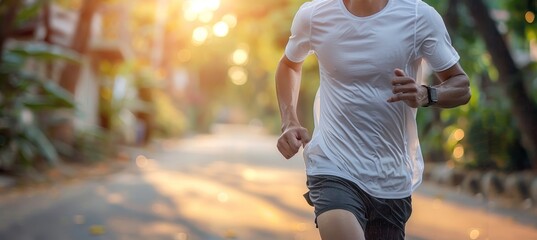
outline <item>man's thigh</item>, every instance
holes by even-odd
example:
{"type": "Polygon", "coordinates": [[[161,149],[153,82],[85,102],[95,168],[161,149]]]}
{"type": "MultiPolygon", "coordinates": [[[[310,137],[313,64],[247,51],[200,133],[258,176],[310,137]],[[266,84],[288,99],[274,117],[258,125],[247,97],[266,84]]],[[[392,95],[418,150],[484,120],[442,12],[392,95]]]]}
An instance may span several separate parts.
{"type": "Polygon", "coordinates": [[[335,209],[324,212],[317,217],[317,222],[320,234],[323,240],[366,240],[364,232],[354,214],[346,210],[339,209],[335,209]]]}
{"type": "Polygon", "coordinates": [[[366,204],[361,194],[352,182],[335,176],[325,175],[321,175],[317,176],[308,176],[308,184],[309,192],[305,196],[306,200],[314,207],[316,219],[316,223],[318,224],[317,218],[324,213],[333,210],[345,210],[351,213],[362,228],[365,229],[367,219],[366,214],[366,204]]]}
{"type": "Polygon", "coordinates": [[[322,234],[328,230],[338,229],[330,224],[345,219],[350,223],[358,223],[361,228],[361,232],[365,233],[366,239],[370,240],[383,239],[404,239],[405,233],[405,226],[412,212],[411,197],[400,199],[383,199],[374,197],[368,194],[351,181],[336,176],[326,175],[308,176],[308,185],[309,191],[305,196],[309,203],[315,208],[316,222],[322,234]],[[324,222],[320,224],[321,219],[324,222]]]}

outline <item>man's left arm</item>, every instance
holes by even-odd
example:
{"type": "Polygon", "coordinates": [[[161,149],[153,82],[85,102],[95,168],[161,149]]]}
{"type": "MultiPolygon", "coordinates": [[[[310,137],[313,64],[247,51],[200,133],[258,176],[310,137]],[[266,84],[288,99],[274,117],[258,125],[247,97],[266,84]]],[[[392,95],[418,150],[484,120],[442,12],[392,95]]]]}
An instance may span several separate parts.
{"type": "MultiPolygon", "coordinates": [[[[445,70],[440,72],[436,72],[437,77],[441,80],[441,83],[437,85],[430,87],[436,88],[437,98],[437,103],[432,106],[443,108],[451,108],[459,106],[468,103],[471,97],[469,79],[465,72],[463,70],[461,66],[458,63],[445,70]]],[[[428,96],[426,96],[424,100],[428,100],[428,96]]],[[[420,106],[424,106],[425,104],[420,106]]]]}
{"type": "Polygon", "coordinates": [[[442,108],[451,108],[466,104],[469,100],[471,96],[468,77],[459,64],[457,63],[444,71],[436,72],[437,77],[441,80],[440,84],[433,86],[423,86],[418,84],[415,79],[408,76],[400,69],[394,69],[394,78],[392,79],[393,95],[387,101],[391,103],[396,102],[403,101],[409,106],[414,108],[428,106],[430,105],[442,108]]]}

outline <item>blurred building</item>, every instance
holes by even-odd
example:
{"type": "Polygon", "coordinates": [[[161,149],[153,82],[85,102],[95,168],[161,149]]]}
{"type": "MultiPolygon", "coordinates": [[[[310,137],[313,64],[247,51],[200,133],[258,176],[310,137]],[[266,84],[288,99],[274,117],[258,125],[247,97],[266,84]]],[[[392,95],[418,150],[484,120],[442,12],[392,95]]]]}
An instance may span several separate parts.
{"type": "MultiPolygon", "coordinates": [[[[121,1],[110,3],[101,1],[93,13],[89,25],[87,45],[81,55],[78,78],[75,88],[70,90],[73,92],[76,106],[74,126],[77,131],[91,130],[98,126],[107,129],[111,127],[112,115],[103,112],[103,98],[107,100],[105,104],[110,104],[113,100],[122,101],[128,98],[137,98],[137,90],[127,76],[121,76],[116,72],[106,70],[133,58],[128,28],[129,8],[121,1]]],[[[82,13],[80,9],[70,6],[66,7],[49,0],[48,4],[43,4],[37,15],[24,23],[23,27],[19,27],[7,43],[7,47],[28,43],[40,43],[44,42],[54,46],[59,46],[68,49],[75,45],[77,30],[82,13]]],[[[59,84],[64,70],[70,67],[65,61],[43,62],[31,61],[27,66],[29,71],[44,79],[48,79],[59,84]]],[[[126,109],[118,109],[119,113],[115,117],[120,119],[122,136],[127,143],[135,142],[137,121],[135,115],[126,109]]],[[[54,118],[71,118],[71,113],[56,112],[54,118]]],[[[29,6],[37,2],[29,0],[24,2],[29,6]]],[[[116,106],[109,106],[110,110],[116,106]]]]}

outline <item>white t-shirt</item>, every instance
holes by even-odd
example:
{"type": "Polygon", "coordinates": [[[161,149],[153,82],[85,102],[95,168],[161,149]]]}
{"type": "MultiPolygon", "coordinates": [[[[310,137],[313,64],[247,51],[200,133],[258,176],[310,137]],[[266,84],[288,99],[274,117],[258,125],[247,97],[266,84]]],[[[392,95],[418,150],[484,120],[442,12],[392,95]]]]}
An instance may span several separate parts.
{"type": "Polygon", "coordinates": [[[311,141],[304,150],[307,175],[335,175],[353,181],[365,191],[373,196],[381,198],[401,198],[408,197],[421,181],[423,169],[423,161],[417,133],[416,118],[416,109],[408,106],[404,102],[388,103],[387,99],[392,95],[392,81],[395,67],[402,69],[410,76],[415,78],[422,58],[426,60],[434,71],[445,70],[458,62],[459,56],[451,45],[449,36],[441,17],[433,8],[419,0],[390,0],[380,12],[366,17],[357,17],[348,11],[342,0],[317,0],[303,4],[295,16],[285,54],[291,61],[301,62],[311,53],[316,53],[320,69],[320,85],[314,106],[315,118],[315,129],[311,141]]]}

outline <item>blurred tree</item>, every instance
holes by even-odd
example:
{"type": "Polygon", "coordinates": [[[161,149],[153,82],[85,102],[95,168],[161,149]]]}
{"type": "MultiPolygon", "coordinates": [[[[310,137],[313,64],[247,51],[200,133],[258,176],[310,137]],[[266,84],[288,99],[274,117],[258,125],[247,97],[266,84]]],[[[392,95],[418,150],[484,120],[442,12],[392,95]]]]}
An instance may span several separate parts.
{"type": "Polygon", "coordinates": [[[420,130],[425,155],[430,154],[430,150],[442,146],[445,157],[462,166],[484,169],[489,168],[512,171],[531,168],[531,164],[527,152],[528,147],[522,147],[522,129],[518,123],[518,118],[514,116],[511,98],[507,92],[505,82],[511,82],[512,76],[501,75],[490,51],[499,51],[493,46],[493,50],[485,41],[490,41],[489,37],[480,33],[476,38],[476,30],[479,24],[474,18],[474,13],[484,14],[493,14],[490,20],[494,19],[494,29],[501,37],[494,41],[501,41],[508,51],[510,61],[514,62],[513,56],[518,58],[517,66],[523,82],[518,91],[525,91],[529,104],[535,104],[535,84],[531,84],[531,70],[535,63],[524,59],[528,58],[529,37],[528,30],[535,28],[525,22],[521,15],[528,10],[528,1],[487,1],[486,9],[469,9],[466,5],[470,2],[457,0],[448,1],[426,1],[443,15],[454,45],[461,56],[460,62],[471,79],[472,98],[469,104],[455,109],[445,109],[440,112],[440,119],[432,117],[431,111],[418,111],[418,118],[427,126],[435,127],[420,130]],[[463,135],[461,140],[456,138],[456,132],[463,135]]]}
{"type": "MultiPolygon", "coordinates": [[[[101,0],[84,0],[80,9],[80,13],[71,44],[69,47],[73,50],[83,55],[87,53],[88,45],[91,38],[91,32],[92,20],[95,12],[98,8],[101,3],[101,0]]],[[[59,83],[63,87],[70,92],[73,93],[75,92],[80,72],[80,65],[72,65],[70,64],[65,66],[62,72],[59,83]]]]}
{"type": "Polygon", "coordinates": [[[2,28],[0,28],[0,52],[3,52],[4,46],[6,41],[10,35],[15,22],[19,7],[21,5],[20,1],[16,0],[6,0],[1,2],[0,7],[0,16],[2,23],[2,28]]]}
{"type": "Polygon", "coordinates": [[[533,99],[529,97],[525,83],[523,72],[519,69],[512,57],[512,55],[504,39],[498,30],[496,22],[491,17],[489,13],[488,6],[481,0],[475,0],[471,1],[464,1],[475,22],[476,27],[486,44],[488,51],[491,55],[492,61],[498,70],[499,74],[499,80],[511,102],[511,111],[522,136],[522,143],[529,156],[533,166],[537,169],[537,124],[537,107],[533,99]]]}
{"type": "MultiPolygon", "coordinates": [[[[258,117],[275,133],[280,133],[280,120],[275,91],[274,76],[278,61],[282,57],[284,48],[290,35],[290,26],[295,13],[305,1],[294,1],[286,0],[270,1],[265,0],[256,2],[242,1],[238,4],[233,5],[238,17],[238,25],[232,37],[241,43],[250,45],[249,58],[246,68],[251,78],[244,86],[234,86],[245,91],[246,99],[254,99],[255,101],[246,101],[246,108],[253,117],[258,117]]],[[[298,117],[307,129],[313,130],[313,102],[319,82],[318,73],[318,65],[313,57],[309,57],[304,65],[303,78],[298,109],[298,117]]]]}
{"type": "Polygon", "coordinates": [[[36,72],[32,64],[66,60],[76,63],[79,56],[73,52],[60,47],[38,42],[27,42],[22,40],[31,38],[35,30],[35,17],[41,6],[39,1],[32,4],[23,4],[18,1],[1,1],[0,6],[0,19],[5,21],[0,34],[1,49],[0,64],[0,170],[11,170],[34,166],[43,158],[51,164],[57,163],[59,159],[57,150],[43,129],[47,123],[36,120],[37,116],[45,110],[64,108],[73,108],[74,104],[72,97],[68,92],[42,76],[36,72]],[[11,40],[8,48],[5,43],[8,39],[11,40]]]}

